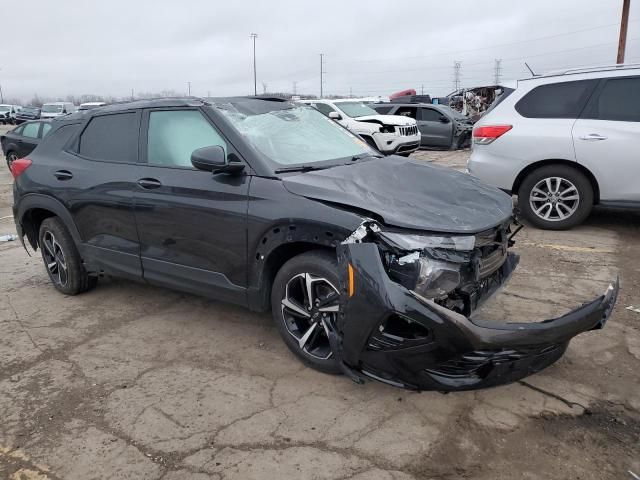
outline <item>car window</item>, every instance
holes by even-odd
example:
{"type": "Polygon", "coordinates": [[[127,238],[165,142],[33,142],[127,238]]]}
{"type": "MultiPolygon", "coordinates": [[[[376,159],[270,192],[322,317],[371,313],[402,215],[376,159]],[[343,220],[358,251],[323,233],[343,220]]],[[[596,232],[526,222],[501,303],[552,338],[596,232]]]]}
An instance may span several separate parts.
{"type": "Polygon", "coordinates": [[[22,135],[22,131],[24,130],[25,125],[20,125],[22,126],[17,127],[10,132],[11,133],[17,135],[22,135]]]}
{"type": "Polygon", "coordinates": [[[395,113],[395,115],[407,116],[408,117],[416,119],[417,115],[417,107],[399,107],[395,113]]]}
{"type": "Polygon", "coordinates": [[[578,80],[580,81],[565,82],[542,85],[534,88],[515,104],[515,108],[518,113],[523,116],[529,118],[577,118],[580,113],[598,81],[599,80],[578,80]]]}
{"type": "Polygon", "coordinates": [[[92,119],[81,135],[78,152],[82,155],[92,159],[117,162],[136,162],[137,158],[138,138],[138,116],[136,112],[97,116],[92,119]]]}
{"type": "Polygon", "coordinates": [[[191,155],[194,150],[205,147],[219,145],[227,152],[227,145],[222,137],[200,111],[194,110],[173,110],[171,111],[151,111],[149,117],[147,159],[148,163],[165,166],[192,167],[191,160],[191,155]]]}
{"type": "Polygon", "coordinates": [[[434,109],[428,108],[421,108],[420,111],[420,120],[425,121],[430,121],[437,122],[439,121],[441,116],[444,116],[440,112],[434,109]]]}
{"type": "Polygon", "coordinates": [[[38,138],[38,136],[40,124],[39,122],[35,122],[33,123],[29,123],[25,124],[22,134],[24,137],[33,138],[38,138]]]}
{"type": "Polygon", "coordinates": [[[315,108],[322,113],[328,116],[331,112],[335,112],[335,110],[329,105],[322,103],[316,103],[318,104],[314,104],[315,108]]]}
{"type": "Polygon", "coordinates": [[[391,111],[393,107],[391,106],[375,106],[374,109],[380,114],[387,114],[391,111]]]}
{"type": "Polygon", "coordinates": [[[48,123],[43,123],[42,126],[41,134],[41,138],[44,138],[47,134],[51,128],[51,125],[48,123]]]}
{"type": "Polygon", "coordinates": [[[619,121],[640,122],[640,77],[634,78],[619,78],[607,80],[602,89],[597,99],[593,104],[593,110],[588,113],[587,118],[591,118],[605,120],[619,121]]]}

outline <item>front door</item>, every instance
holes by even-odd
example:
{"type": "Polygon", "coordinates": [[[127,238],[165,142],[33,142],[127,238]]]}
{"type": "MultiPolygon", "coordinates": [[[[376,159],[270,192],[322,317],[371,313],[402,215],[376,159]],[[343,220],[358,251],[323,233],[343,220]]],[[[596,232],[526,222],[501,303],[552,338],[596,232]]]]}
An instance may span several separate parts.
{"type": "Polygon", "coordinates": [[[250,177],[245,175],[214,174],[193,168],[190,159],[191,153],[198,148],[215,145],[221,145],[227,154],[237,153],[198,107],[166,110],[158,109],[145,110],[143,116],[141,151],[142,162],[138,168],[138,182],[134,196],[136,222],[141,244],[141,259],[145,279],[152,283],[238,303],[246,303],[247,267],[247,200],[250,177]]]}
{"type": "Polygon", "coordinates": [[[639,152],[640,140],[640,77],[609,78],[601,82],[582,115],[575,123],[573,129],[573,137],[577,161],[589,169],[598,181],[601,201],[640,202],[640,156],[639,152]]]}
{"type": "Polygon", "coordinates": [[[421,144],[427,146],[432,146],[447,147],[451,146],[453,130],[453,122],[436,109],[421,106],[417,120],[418,127],[422,135],[421,140],[421,144]],[[446,123],[443,119],[449,120],[446,123]]]}

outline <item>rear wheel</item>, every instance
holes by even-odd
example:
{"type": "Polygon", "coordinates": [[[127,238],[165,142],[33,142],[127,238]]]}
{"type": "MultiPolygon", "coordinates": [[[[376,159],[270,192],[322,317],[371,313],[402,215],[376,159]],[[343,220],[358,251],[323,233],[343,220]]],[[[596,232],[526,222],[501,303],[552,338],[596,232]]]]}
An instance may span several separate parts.
{"type": "Polygon", "coordinates": [[[325,373],[337,374],[341,371],[331,353],[326,322],[336,322],[339,308],[338,271],[337,261],[334,254],[322,251],[313,251],[296,256],[284,264],[275,278],[271,296],[272,314],[279,332],[289,349],[307,365],[325,373]]]}
{"type": "Polygon", "coordinates": [[[7,164],[9,168],[10,169],[14,161],[18,159],[19,157],[17,153],[12,151],[11,151],[7,153],[6,158],[7,164]]]}
{"type": "Polygon", "coordinates": [[[539,228],[553,230],[562,230],[571,228],[580,224],[587,218],[592,208],[594,199],[593,188],[588,178],[581,172],[571,167],[564,165],[550,165],[534,170],[524,179],[518,191],[518,205],[525,218],[531,223],[539,228]]]}
{"type": "Polygon", "coordinates": [[[49,217],[42,222],[39,233],[39,245],[46,270],[55,288],[64,294],[73,295],[84,292],[94,287],[97,282],[97,278],[88,276],[71,235],[58,217],[49,217]]]}

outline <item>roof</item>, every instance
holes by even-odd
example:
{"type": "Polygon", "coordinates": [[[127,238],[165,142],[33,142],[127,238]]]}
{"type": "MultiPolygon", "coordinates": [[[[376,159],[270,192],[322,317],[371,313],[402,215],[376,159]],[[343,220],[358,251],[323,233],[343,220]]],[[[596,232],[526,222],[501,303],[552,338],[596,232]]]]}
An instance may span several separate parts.
{"type": "Polygon", "coordinates": [[[540,75],[536,75],[521,80],[530,80],[540,78],[568,75],[574,74],[591,73],[636,69],[640,69],[640,63],[625,63],[623,64],[614,64],[591,66],[587,66],[565,69],[556,70],[550,71],[540,75]]]}

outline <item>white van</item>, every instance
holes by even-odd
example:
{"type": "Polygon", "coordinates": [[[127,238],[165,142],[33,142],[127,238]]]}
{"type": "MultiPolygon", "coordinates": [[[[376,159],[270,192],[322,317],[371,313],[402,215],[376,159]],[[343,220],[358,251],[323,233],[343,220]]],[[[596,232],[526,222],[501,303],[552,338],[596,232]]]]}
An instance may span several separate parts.
{"type": "Polygon", "coordinates": [[[76,107],[73,103],[69,102],[52,102],[43,104],[41,111],[41,118],[52,118],[76,112],[76,107]]]}

